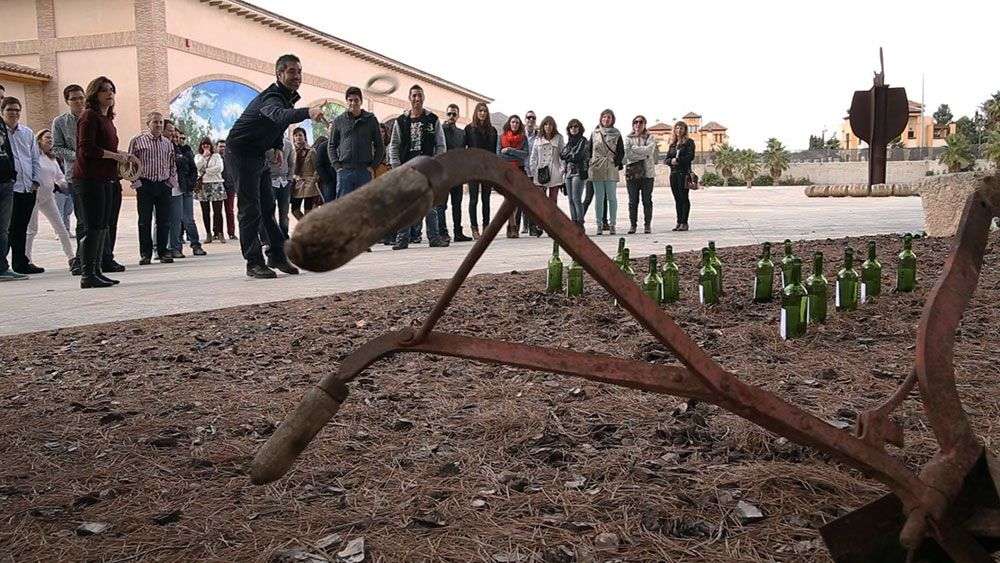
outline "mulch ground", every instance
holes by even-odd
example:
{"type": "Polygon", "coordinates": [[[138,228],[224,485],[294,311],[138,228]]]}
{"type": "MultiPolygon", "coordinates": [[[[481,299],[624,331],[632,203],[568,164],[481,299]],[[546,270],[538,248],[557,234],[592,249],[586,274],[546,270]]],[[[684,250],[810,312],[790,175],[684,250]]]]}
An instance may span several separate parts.
{"type": "MultiPolygon", "coordinates": [[[[15,561],[313,561],[338,560],[547,562],[634,561],[829,561],[817,527],[884,494],[884,487],[831,459],[710,406],[566,377],[447,358],[403,355],[375,364],[352,384],[349,400],[283,479],[267,487],[253,487],[247,476],[248,461],[307,389],[368,338],[420,322],[445,284],[438,281],[323,297],[0,338],[0,557],[15,561]],[[762,519],[744,519],[736,508],[741,501],[761,510],[762,519]]],[[[887,293],[853,314],[836,314],[797,342],[778,339],[778,304],[753,305],[748,296],[758,247],[722,249],[728,292],[720,305],[706,309],[697,302],[694,254],[681,254],[683,301],[666,309],[723,367],[826,419],[854,425],[856,414],[885,400],[911,369],[916,329],[926,291],[938,277],[950,240],[917,240],[920,290],[911,294],[887,293]]],[[[438,327],[442,330],[670,364],[677,361],[589,279],[583,299],[544,294],[544,271],[472,276],[438,327]]],[[[1000,347],[1000,242],[994,232],[979,287],[957,336],[958,383],[974,427],[993,449],[1000,438],[1000,380],[994,354],[1000,347]]],[[[928,460],[936,447],[916,393],[895,415],[908,434],[899,458],[914,469],[928,460]]],[[[812,250],[824,250],[831,283],[846,244],[863,253],[865,238],[797,243],[796,252],[807,262],[812,250]]],[[[877,237],[887,290],[892,287],[899,244],[896,237],[877,237]]],[[[644,275],[645,259],[636,256],[635,268],[644,275]]]]}

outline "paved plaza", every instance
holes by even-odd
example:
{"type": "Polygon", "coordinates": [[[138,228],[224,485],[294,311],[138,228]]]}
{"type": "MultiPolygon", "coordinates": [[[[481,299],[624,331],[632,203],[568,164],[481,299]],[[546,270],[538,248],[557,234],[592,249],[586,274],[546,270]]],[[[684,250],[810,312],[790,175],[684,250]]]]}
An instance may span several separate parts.
{"type": "MultiPolygon", "coordinates": [[[[297,276],[280,275],[277,280],[256,280],[246,277],[238,243],[205,245],[209,256],[184,258],[171,263],[139,267],[135,199],[127,198],[122,207],[116,256],[129,270],[113,276],[123,282],[114,288],[80,291],[78,277],[71,277],[51,226],[43,218],[35,245],[33,261],[47,271],[26,281],[0,283],[0,301],[3,313],[0,334],[14,334],[89,324],[316,296],[450,277],[473,243],[459,243],[445,249],[429,248],[425,243],[400,252],[380,245],[371,253],[363,254],[337,271],[318,274],[305,272],[297,276]]],[[[662,252],[665,244],[672,244],[677,252],[697,249],[714,239],[719,247],[746,245],[789,238],[793,240],[819,239],[923,230],[920,198],[806,198],[801,187],[718,187],[694,193],[690,232],[672,232],[674,213],[669,187],[655,188],[653,233],[627,236],[634,258],[662,252]]],[[[551,251],[551,239],[522,237],[516,240],[498,238],[477,265],[472,274],[543,268],[551,251]]],[[[619,190],[618,234],[628,229],[627,194],[619,190]]],[[[614,254],[618,236],[591,237],[609,254],[614,254]]],[[[492,210],[500,208],[501,196],[493,194],[492,210]]],[[[592,209],[588,218],[588,233],[593,231],[592,209]]],[[[566,211],[566,199],[560,195],[560,206],[566,211]]]]}

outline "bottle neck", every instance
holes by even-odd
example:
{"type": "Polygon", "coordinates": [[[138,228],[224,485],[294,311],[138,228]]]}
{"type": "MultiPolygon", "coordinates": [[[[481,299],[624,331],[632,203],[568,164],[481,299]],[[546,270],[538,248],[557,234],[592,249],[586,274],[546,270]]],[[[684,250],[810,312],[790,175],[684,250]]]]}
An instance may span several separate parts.
{"type": "Polygon", "coordinates": [[[801,281],[801,264],[793,264],[791,270],[791,284],[799,284],[801,281]]]}
{"type": "Polygon", "coordinates": [[[846,254],[845,256],[844,265],[845,269],[852,269],[853,265],[853,254],[846,254]]]}
{"type": "Polygon", "coordinates": [[[814,257],[813,266],[813,274],[817,276],[822,275],[823,271],[823,259],[821,255],[814,257]]]}
{"type": "Polygon", "coordinates": [[[876,260],[876,249],[874,244],[870,244],[868,247],[868,260],[872,261],[876,260]]]}

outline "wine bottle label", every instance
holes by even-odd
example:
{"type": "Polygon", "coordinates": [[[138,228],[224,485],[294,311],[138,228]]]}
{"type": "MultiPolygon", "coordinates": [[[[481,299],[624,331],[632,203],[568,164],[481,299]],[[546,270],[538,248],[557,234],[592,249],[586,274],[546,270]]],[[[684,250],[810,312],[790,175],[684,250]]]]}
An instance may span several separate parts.
{"type": "Polygon", "coordinates": [[[780,311],[780,335],[783,340],[787,340],[787,315],[786,308],[782,307],[780,311]]]}
{"type": "Polygon", "coordinates": [[[835,296],[835,304],[836,308],[841,306],[840,299],[840,284],[838,279],[836,283],[835,296]]]}
{"type": "Polygon", "coordinates": [[[860,300],[862,304],[867,302],[867,282],[862,282],[860,286],[860,300]]]}
{"type": "Polygon", "coordinates": [[[786,285],[785,276],[784,270],[782,270],[781,275],[781,286],[783,289],[786,285]]]}
{"type": "Polygon", "coordinates": [[[700,284],[699,285],[699,299],[700,303],[704,304],[705,303],[704,294],[704,286],[700,284]]]}
{"type": "Polygon", "coordinates": [[[812,318],[811,311],[811,299],[807,298],[804,298],[804,307],[806,312],[805,317],[807,322],[811,322],[812,318]]]}

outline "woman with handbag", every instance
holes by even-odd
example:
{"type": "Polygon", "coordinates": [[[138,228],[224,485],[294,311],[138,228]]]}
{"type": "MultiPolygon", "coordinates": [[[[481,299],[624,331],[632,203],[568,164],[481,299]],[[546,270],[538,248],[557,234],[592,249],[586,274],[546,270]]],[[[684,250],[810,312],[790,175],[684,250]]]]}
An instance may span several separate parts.
{"type": "MultiPolygon", "coordinates": [[[[519,115],[511,115],[503,127],[503,132],[499,138],[499,157],[521,173],[525,173],[525,163],[529,156],[529,148],[527,136],[519,115]]],[[[519,238],[520,226],[524,212],[519,206],[517,212],[509,219],[506,234],[507,238],[519,238]]]]}
{"type": "Polygon", "coordinates": [[[652,194],[655,175],[655,163],[657,148],[656,142],[646,130],[646,117],[637,114],[632,123],[632,132],[625,138],[626,182],[629,200],[628,202],[630,223],[628,234],[633,234],[637,231],[638,208],[640,197],[643,205],[644,227],[644,233],[651,234],[652,206],[652,194]]]}
{"type": "Polygon", "coordinates": [[[608,232],[616,235],[617,195],[616,191],[619,178],[619,172],[622,168],[625,150],[621,133],[614,127],[615,117],[613,110],[607,109],[600,113],[599,125],[591,134],[590,142],[592,154],[589,165],[589,175],[594,187],[595,207],[595,218],[598,224],[596,235],[604,235],[604,226],[602,222],[606,200],[608,208],[608,232]]]}
{"type": "Polygon", "coordinates": [[[566,191],[569,201],[571,219],[583,230],[586,210],[583,199],[586,189],[588,164],[590,157],[590,148],[589,143],[583,134],[584,130],[582,123],[577,119],[571,119],[567,127],[567,141],[563,149],[560,153],[560,158],[563,162],[563,169],[565,173],[565,181],[566,191]]]}
{"type": "Polygon", "coordinates": [[[200,203],[206,235],[206,244],[216,241],[220,243],[226,243],[226,238],[223,233],[223,210],[227,195],[223,178],[224,164],[222,156],[215,152],[215,146],[208,137],[201,139],[195,161],[198,178],[195,185],[194,196],[200,203]]]}
{"type": "MultiPolygon", "coordinates": [[[[564,185],[564,178],[563,165],[560,155],[564,147],[564,141],[562,136],[558,131],[555,120],[550,116],[546,116],[542,121],[535,142],[531,145],[528,170],[536,186],[547,192],[548,198],[557,204],[559,192],[564,185]]],[[[541,235],[542,231],[529,217],[529,230],[533,230],[536,237],[541,235]]]]}
{"type": "Polygon", "coordinates": [[[687,231],[690,208],[689,190],[691,181],[691,167],[695,154],[695,145],[693,140],[688,137],[688,125],[682,121],[677,121],[674,127],[673,138],[666,156],[666,164],[671,167],[670,182],[671,190],[674,198],[677,217],[677,225],[672,231],[687,231]]]}

